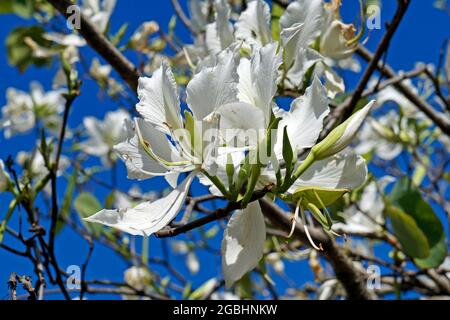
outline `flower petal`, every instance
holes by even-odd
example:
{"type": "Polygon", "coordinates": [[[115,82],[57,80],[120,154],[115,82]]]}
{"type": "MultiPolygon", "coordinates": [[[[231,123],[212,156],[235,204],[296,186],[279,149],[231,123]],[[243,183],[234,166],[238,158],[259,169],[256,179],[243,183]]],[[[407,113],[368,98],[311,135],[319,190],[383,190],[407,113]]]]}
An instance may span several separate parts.
{"type": "Polygon", "coordinates": [[[255,146],[261,139],[265,137],[265,133],[266,125],[263,112],[262,110],[250,104],[242,102],[237,102],[224,105],[217,112],[220,116],[220,129],[222,136],[225,140],[226,143],[230,143],[230,146],[237,148],[248,146],[255,146]],[[233,145],[236,141],[239,145],[233,145]]]}
{"type": "Polygon", "coordinates": [[[187,86],[187,96],[186,100],[196,119],[201,120],[223,105],[229,103],[237,101],[237,85],[238,79],[234,54],[231,50],[227,50],[219,54],[217,64],[213,67],[205,67],[197,74],[192,79],[187,86]]]}
{"type": "Polygon", "coordinates": [[[247,4],[247,9],[242,12],[236,24],[236,30],[235,35],[237,40],[243,40],[250,44],[255,44],[261,46],[263,46],[271,41],[270,18],[270,9],[268,4],[261,0],[255,0],[247,4]]]}
{"type": "Polygon", "coordinates": [[[222,268],[226,284],[228,288],[236,281],[238,280],[249,271],[256,267],[263,255],[264,244],[266,236],[266,230],[264,218],[259,203],[256,201],[249,204],[245,210],[237,210],[230,219],[222,241],[222,268]]]}
{"type": "MultiPolygon", "coordinates": [[[[166,174],[169,170],[164,165],[149,156],[141,144],[138,136],[132,122],[126,120],[127,136],[126,140],[116,145],[114,148],[119,154],[126,165],[129,179],[145,179],[166,174]]],[[[166,160],[177,159],[176,151],[169,143],[165,134],[155,129],[153,125],[141,119],[137,119],[136,123],[139,127],[141,135],[145,138],[151,139],[150,146],[153,152],[158,156],[166,160]]]]}
{"type": "Polygon", "coordinates": [[[233,27],[229,21],[230,17],[230,8],[228,2],[224,0],[215,0],[214,7],[216,12],[215,17],[215,21],[206,25],[206,29],[205,44],[208,51],[210,55],[215,55],[224,49],[228,48],[232,44],[234,40],[233,31],[233,27]]]}
{"type": "Polygon", "coordinates": [[[367,168],[365,160],[361,156],[353,154],[339,154],[313,163],[295,182],[289,190],[292,194],[299,187],[321,187],[331,189],[346,189],[351,190],[356,188],[363,184],[367,175],[367,168]]]}
{"type": "Polygon", "coordinates": [[[148,236],[160,230],[170,223],[176,216],[183,206],[190,186],[197,172],[192,172],[180,185],[166,196],[153,202],[145,202],[140,204],[133,208],[110,210],[104,209],[93,215],[84,219],[89,222],[93,222],[103,224],[134,235],[144,235],[148,236]]]}
{"type": "Polygon", "coordinates": [[[231,45],[234,40],[233,32],[233,28],[229,20],[230,18],[230,14],[231,10],[229,5],[226,0],[216,0],[214,4],[216,11],[216,28],[219,39],[220,39],[221,46],[224,50],[231,45]]]}
{"type": "Polygon", "coordinates": [[[281,57],[277,53],[277,42],[272,42],[256,50],[250,61],[242,58],[238,68],[239,79],[238,90],[238,97],[240,101],[249,103],[261,109],[264,113],[264,117],[266,121],[266,126],[269,123],[272,106],[272,101],[277,89],[277,79],[279,75],[278,70],[281,63],[281,57]]]}
{"type": "Polygon", "coordinates": [[[280,25],[283,29],[291,27],[297,23],[304,24],[300,31],[295,37],[295,48],[299,49],[301,48],[305,48],[311,44],[317,37],[321,30],[323,22],[323,0],[296,0],[289,5],[280,20],[280,25]]]}
{"type": "Polygon", "coordinates": [[[283,114],[283,117],[278,126],[278,137],[275,149],[276,154],[280,158],[282,150],[283,135],[283,131],[286,126],[289,139],[293,148],[297,150],[312,147],[316,142],[323,128],[323,123],[324,119],[329,113],[328,100],[324,86],[321,84],[319,79],[315,77],[310,87],[306,89],[305,95],[296,99],[292,102],[290,111],[283,114]]]}
{"type": "Polygon", "coordinates": [[[145,77],[139,78],[138,90],[139,102],[136,106],[137,110],[145,120],[155,125],[161,131],[169,134],[171,130],[182,128],[181,112],[176,83],[171,70],[167,63],[163,62],[161,67],[155,71],[151,78],[145,77]]]}

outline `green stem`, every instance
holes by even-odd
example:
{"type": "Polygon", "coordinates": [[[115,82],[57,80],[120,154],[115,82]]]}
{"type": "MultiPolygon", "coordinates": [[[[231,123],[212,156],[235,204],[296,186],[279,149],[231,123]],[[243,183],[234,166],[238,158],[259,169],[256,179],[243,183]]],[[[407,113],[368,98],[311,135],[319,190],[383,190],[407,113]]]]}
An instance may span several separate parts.
{"type": "Polygon", "coordinates": [[[1,244],[3,240],[3,236],[6,229],[6,226],[13,213],[15,208],[18,203],[18,199],[16,198],[14,198],[11,202],[8,208],[5,218],[2,222],[0,226],[0,244],[1,244]]]}
{"type": "Polygon", "coordinates": [[[241,202],[242,207],[245,207],[249,202],[253,194],[253,192],[255,188],[259,177],[261,172],[261,166],[260,164],[256,164],[252,166],[252,167],[250,179],[248,185],[247,183],[247,188],[245,193],[241,202]]]}
{"type": "Polygon", "coordinates": [[[294,173],[290,179],[289,180],[287,176],[286,179],[279,191],[279,193],[283,193],[287,191],[298,178],[313,164],[315,160],[315,156],[313,152],[311,151],[308,155],[307,157],[301,164],[294,173]]]}
{"type": "Polygon", "coordinates": [[[144,236],[143,238],[142,249],[141,260],[142,258],[142,266],[147,266],[148,262],[148,256],[149,244],[149,240],[148,236],[144,236]]]}
{"type": "Polygon", "coordinates": [[[225,197],[229,197],[229,193],[225,186],[219,177],[215,176],[211,176],[209,173],[204,170],[202,170],[202,173],[206,175],[209,179],[221,192],[225,197]]]}

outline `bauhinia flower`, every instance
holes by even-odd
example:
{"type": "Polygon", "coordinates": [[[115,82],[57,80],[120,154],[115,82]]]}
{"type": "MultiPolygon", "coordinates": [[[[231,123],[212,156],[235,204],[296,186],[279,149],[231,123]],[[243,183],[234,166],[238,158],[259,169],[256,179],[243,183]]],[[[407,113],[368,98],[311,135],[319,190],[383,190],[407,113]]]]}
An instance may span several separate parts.
{"type": "Polygon", "coordinates": [[[187,242],[183,241],[175,241],[171,242],[172,245],[172,249],[175,254],[185,255],[186,257],[185,263],[187,267],[191,274],[196,274],[199,272],[200,268],[200,264],[196,254],[195,253],[188,245],[187,242]]]}
{"type": "MultiPolygon", "coordinates": [[[[35,152],[20,151],[17,155],[16,159],[17,163],[21,165],[24,169],[26,173],[28,178],[39,180],[49,173],[48,169],[45,164],[45,160],[40,152],[36,150],[35,152]]],[[[62,155],[61,156],[57,172],[57,176],[61,176],[64,172],[70,165],[70,160],[66,156],[62,155]]],[[[45,191],[51,191],[48,187],[45,191]]]]}
{"type": "Polygon", "coordinates": [[[102,33],[106,31],[109,21],[116,4],[116,0],[83,0],[81,11],[84,16],[89,19],[92,24],[102,33]]]}
{"type": "MultiPolygon", "coordinates": [[[[143,291],[150,285],[152,280],[152,276],[148,269],[143,267],[133,266],[125,270],[124,275],[124,280],[126,284],[130,286],[134,289],[139,291],[143,291]]],[[[139,296],[124,295],[123,298],[129,300],[140,299],[139,296]]]]}
{"type": "Polygon", "coordinates": [[[126,138],[127,133],[125,125],[125,121],[130,119],[129,112],[122,110],[116,110],[118,111],[107,112],[103,121],[97,119],[93,117],[88,117],[84,118],[83,123],[89,139],[80,144],[81,150],[90,155],[96,156],[101,158],[103,164],[109,166],[116,161],[116,154],[113,148],[114,146],[122,141],[126,138]]]}
{"type": "Polygon", "coordinates": [[[367,154],[373,151],[375,155],[384,160],[392,160],[398,156],[403,150],[403,145],[400,136],[400,131],[411,133],[412,135],[412,142],[416,134],[409,130],[401,130],[403,129],[407,129],[406,123],[408,119],[405,118],[399,121],[397,113],[394,110],[384,115],[380,116],[376,120],[372,118],[368,119],[363,126],[357,143],[354,150],[359,154],[367,154]]]}
{"type": "MultiPolygon", "coordinates": [[[[275,156],[280,163],[283,158],[283,152],[286,142],[283,138],[285,132],[295,153],[313,147],[309,154],[303,161],[299,160],[293,170],[293,177],[283,197],[292,201],[297,204],[296,216],[300,214],[305,227],[306,234],[308,231],[304,211],[308,210],[325,228],[332,230],[327,217],[320,212],[347,192],[363,184],[367,175],[367,167],[363,158],[354,154],[340,153],[351,141],[357,132],[362,120],[367,114],[373,102],[359,111],[350,119],[334,130],[324,140],[325,144],[315,144],[323,127],[323,120],[329,112],[328,101],[325,89],[316,77],[311,86],[306,90],[305,95],[293,101],[289,111],[275,109],[275,114],[281,118],[278,125],[278,136],[274,148],[275,156]],[[320,150],[319,154],[312,150],[320,150]],[[328,150],[324,147],[326,143],[328,150]]],[[[264,252],[265,230],[264,219],[257,201],[248,205],[244,210],[238,211],[233,215],[227,227],[222,245],[222,251],[223,255],[222,266],[226,283],[230,285],[256,266],[264,252]]],[[[273,161],[263,170],[258,182],[260,187],[270,184],[277,185],[279,181],[273,161]]],[[[286,175],[286,169],[280,169],[280,176],[286,175]]],[[[311,239],[312,247],[319,248],[311,239]]]]}
{"type": "MultiPolygon", "coordinates": [[[[242,209],[236,211],[230,219],[222,241],[223,271],[227,286],[231,285],[258,264],[264,253],[265,221],[258,202],[250,202],[256,188],[264,189],[273,196],[294,202],[297,207],[293,222],[300,214],[308,234],[304,211],[308,211],[331,233],[331,219],[325,208],[347,192],[359,186],[365,181],[367,169],[364,159],[357,155],[342,152],[351,142],[371,108],[373,101],[357,112],[317,144],[324,120],[329,113],[328,100],[329,90],[314,76],[304,95],[294,100],[288,112],[278,108],[274,101],[279,82],[283,77],[279,70],[290,44],[295,44],[291,54],[296,55],[297,45],[309,47],[317,37],[316,30],[310,30],[314,35],[298,33],[301,27],[295,25],[291,35],[287,35],[284,50],[278,50],[278,45],[259,27],[268,23],[264,1],[249,2],[248,10],[256,10],[262,20],[249,15],[247,22],[240,18],[239,32],[251,48],[250,59],[240,57],[236,50],[227,49],[210,58],[188,84],[186,90],[187,109],[182,117],[177,89],[171,69],[165,63],[149,78],[140,78],[138,92],[140,101],[135,108],[142,117],[127,123],[128,133],[126,140],[114,147],[126,164],[129,178],[144,179],[163,175],[174,189],[165,197],[152,202],[144,202],[133,208],[123,208],[116,210],[102,210],[85,220],[101,223],[135,235],[150,235],[167,226],[176,216],[184,204],[188,190],[194,178],[198,175],[202,183],[212,186],[211,191],[240,204],[242,209]],[[204,129],[214,128],[218,135],[212,140],[205,143],[204,129]],[[182,183],[178,184],[178,175],[183,172],[189,173],[182,183]],[[301,150],[307,150],[306,157],[296,158],[301,150]],[[264,158],[260,151],[272,151],[264,158]]],[[[216,4],[216,24],[221,23],[222,29],[214,25],[219,41],[228,41],[230,22],[226,2],[218,0],[216,4]]],[[[321,12],[323,1],[313,1],[310,10],[321,12]]],[[[305,21],[314,22],[317,16],[306,13],[305,21]]],[[[303,0],[294,3],[307,5],[303,0]]],[[[313,246],[320,248],[310,240],[313,246]]]]}
{"type": "Polygon", "coordinates": [[[307,71],[313,67],[313,74],[324,78],[329,97],[334,98],[337,93],[342,93],[345,89],[343,81],[333,70],[330,66],[334,64],[333,59],[341,61],[350,57],[356,49],[357,43],[362,35],[362,30],[355,36],[354,31],[354,26],[345,24],[340,20],[339,13],[340,1],[338,0],[327,3],[321,0],[297,0],[290,3],[280,20],[281,32],[281,44],[284,50],[284,77],[287,81],[283,84],[289,88],[301,86],[307,71]]]}
{"type": "Polygon", "coordinates": [[[64,108],[64,99],[61,94],[63,92],[59,90],[44,92],[42,86],[36,82],[32,82],[30,86],[30,94],[13,88],[8,88],[7,93],[7,104],[2,107],[2,118],[0,121],[0,128],[4,129],[4,134],[7,139],[17,134],[23,134],[28,132],[35,126],[37,122],[42,121],[46,127],[54,130],[58,129],[60,122],[60,114],[64,108]]]}
{"type": "Polygon", "coordinates": [[[183,118],[176,84],[170,67],[165,63],[149,78],[140,78],[138,92],[140,101],[135,108],[142,117],[135,119],[133,123],[127,121],[127,138],[115,148],[126,164],[129,179],[145,179],[157,176],[164,176],[174,190],[165,197],[152,202],[144,202],[133,208],[124,208],[117,210],[103,210],[87,219],[89,221],[102,223],[133,234],[149,235],[160,230],[176,217],[184,204],[187,192],[195,176],[202,174],[208,177],[223,190],[222,186],[215,177],[214,163],[216,146],[219,142],[218,135],[212,136],[212,140],[203,141],[205,128],[216,132],[219,124],[219,119],[215,112],[223,106],[237,102],[237,77],[235,54],[231,51],[224,51],[218,56],[215,66],[202,69],[187,85],[187,103],[190,111],[186,110],[183,118]],[[184,172],[190,173],[181,184],[177,185],[178,176],[184,172]]]}
{"type": "Polygon", "coordinates": [[[345,219],[345,223],[343,222],[337,223],[332,226],[334,231],[350,234],[360,234],[381,232],[383,229],[384,218],[383,213],[385,207],[382,195],[379,191],[382,191],[388,183],[392,182],[393,177],[386,176],[381,178],[378,182],[371,182],[365,187],[360,200],[358,201],[358,205],[352,205],[345,209],[342,213],[343,218],[345,219]]]}
{"type": "Polygon", "coordinates": [[[143,51],[145,52],[147,47],[148,47],[148,41],[150,36],[155,33],[159,31],[159,26],[157,22],[155,21],[148,21],[143,23],[139,26],[139,27],[134,33],[130,39],[129,45],[134,49],[138,50],[143,51]]]}
{"type": "Polygon", "coordinates": [[[348,58],[354,53],[357,47],[358,43],[359,36],[355,34],[355,28],[353,24],[346,24],[338,20],[334,20],[328,28],[321,38],[320,45],[320,51],[324,56],[329,57],[333,59],[340,60],[348,58]]]}

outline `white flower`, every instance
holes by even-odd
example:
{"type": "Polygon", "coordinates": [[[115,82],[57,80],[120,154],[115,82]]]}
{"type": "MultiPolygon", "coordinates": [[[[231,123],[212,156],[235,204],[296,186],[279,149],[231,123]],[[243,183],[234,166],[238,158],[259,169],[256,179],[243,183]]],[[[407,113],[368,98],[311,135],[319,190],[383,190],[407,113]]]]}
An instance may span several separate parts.
{"type": "Polygon", "coordinates": [[[230,292],[224,291],[226,292],[214,292],[211,296],[211,300],[240,300],[240,297],[230,292]]]}
{"type": "Polygon", "coordinates": [[[153,201],[157,199],[158,195],[155,191],[151,191],[144,193],[141,190],[137,185],[133,185],[128,191],[127,193],[119,191],[115,191],[114,204],[116,208],[126,208],[135,206],[138,202],[144,200],[153,201]]]}
{"type": "Polygon", "coordinates": [[[89,19],[92,24],[101,32],[105,32],[109,22],[109,20],[116,4],[116,0],[83,0],[81,11],[84,16],[89,19]]]}
{"type": "MultiPolygon", "coordinates": [[[[136,290],[140,291],[144,291],[149,284],[150,286],[151,280],[151,275],[147,268],[135,266],[133,266],[124,271],[124,280],[126,284],[127,284],[136,290]]],[[[123,298],[126,299],[139,299],[139,296],[124,295],[123,298]]]]}
{"type": "Polygon", "coordinates": [[[317,292],[317,300],[335,300],[337,296],[337,292],[339,284],[338,280],[336,279],[330,279],[325,281],[324,281],[319,288],[317,292]]]}
{"type": "Polygon", "coordinates": [[[81,37],[75,34],[65,34],[53,32],[48,32],[43,35],[44,38],[50,41],[52,41],[63,46],[68,47],[72,46],[73,47],[82,47],[86,45],[86,41],[81,37]]]}
{"type": "Polygon", "coordinates": [[[5,191],[9,188],[10,182],[11,184],[9,174],[6,172],[3,161],[0,158],[0,193],[5,191]]]}
{"type": "MultiPolygon", "coordinates": [[[[257,265],[263,253],[265,234],[265,227],[264,218],[258,203],[254,202],[248,205],[246,209],[237,211],[230,220],[222,243],[222,265],[226,283],[228,287],[257,265]]],[[[277,159],[282,160],[282,138],[280,138],[285,127],[293,149],[297,151],[314,146],[323,128],[323,120],[329,112],[328,101],[325,90],[318,79],[314,79],[313,84],[306,91],[305,95],[293,101],[289,112],[275,109],[275,114],[282,118],[278,127],[278,137],[274,148],[277,159]]],[[[301,174],[288,190],[289,195],[313,189],[336,191],[340,195],[363,184],[367,175],[367,167],[363,158],[353,154],[338,154],[330,153],[328,156],[315,161],[305,170],[301,174]]],[[[259,181],[260,187],[269,183],[276,183],[275,171],[272,166],[268,166],[263,172],[259,181]]],[[[351,128],[352,133],[348,136],[353,136],[360,124],[355,125],[352,121],[351,128]]],[[[340,152],[340,147],[332,151],[340,152]]],[[[357,115],[358,123],[360,118],[365,118],[357,115]]],[[[302,167],[302,162],[298,165],[302,167]]]]}
{"type": "MultiPolygon", "coordinates": [[[[366,154],[372,151],[379,157],[384,160],[392,160],[398,156],[402,151],[403,147],[398,136],[403,128],[399,128],[398,123],[399,125],[398,115],[395,111],[391,111],[384,115],[380,116],[376,119],[370,118],[363,126],[357,143],[355,147],[355,151],[360,154],[366,154]]],[[[402,119],[400,125],[405,128],[407,119],[402,119]]],[[[406,132],[414,133],[409,130],[406,132]]]]}
{"type": "MultiPolygon", "coordinates": [[[[280,20],[280,25],[282,29],[280,37],[281,45],[284,51],[283,53],[285,68],[284,73],[285,83],[285,87],[294,89],[302,86],[306,73],[313,66],[313,75],[325,78],[325,86],[327,90],[327,94],[330,98],[334,98],[336,94],[344,92],[345,88],[343,81],[330,67],[333,62],[325,55],[329,52],[323,52],[320,47],[315,50],[311,46],[319,36],[324,36],[324,33],[328,34],[329,25],[336,21],[336,23],[342,23],[338,20],[335,20],[336,15],[334,10],[338,10],[338,6],[332,10],[328,4],[324,4],[322,0],[297,0],[290,3],[280,20]]],[[[335,40],[330,36],[331,39],[321,40],[326,50],[332,45],[328,43],[335,40]]]]}
{"type": "Polygon", "coordinates": [[[354,40],[358,38],[355,34],[355,29],[353,24],[345,24],[338,20],[334,20],[322,36],[320,43],[320,51],[323,55],[337,60],[341,60],[349,58],[353,54],[357,47],[358,42],[354,40]]]}
{"type": "Polygon", "coordinates": [[[13,88],[8,88],[7,93],[7,104],[2,107],[2,118],[0,121],[0,127],[5,130],[4,134],[7,139],[14,135],[27,133],[34,127],[37,121],[43,121],[47,128],[54,130],[58,128],[60,121],[59,113],[63,112],[64,106],[64,99],[61,94],[63,92],[58,90],[54,91],[44,92],[42,86],[36,82],[32,82],[30,86],[30,94],[13,88]]]}
{"type": "MultiPolygon", "coordinates": [[[[377,182],[372,182],[366,186],[360,199],[357,206],[350,206],[344,210],[343,215],[346,223],[337,223],[333,225],[333,228],[336,232],[352,234],[359,234],[379,232],[383,230],[384,216],[383,217],[384,203],[381,195],[378,190],[377,182]]],[[[380,179],[380,188],[384,188],[384,186],[392,180],[388,177],[384,177],[380,179]]]]}
{"type": "MultiPolygon", "coordinates": [[[[296,0],[289,4],[280,20],[280,25],[290,36],[291,42],[288,48],[285,47],[285,50],[290,51],[289,55],[294,56],[302,48],[308,47],[320,34],[323,23],[323,0],[296,0]]],[[[288,44],[286,40],[284,44],[288,44]]],[[[283,37],[283,32],[281,36],[283,37]]]]}
{"type": "Polygon", "coordinates": [[[236,39],[246,41],[248,45],[264,46],[270,42],[272,38],[270,26],[270,7],[265,1],[259,0],[255,0],[248,3],[246,10],[242,12],[238,20],[235,25],[236,30],[235,35],[236,39]]]}
{"type": "Polygon", "coordinates": [[[109,64],[103,65],[102,66],[98,58],[94,58],[92,61],[91,68],[90,66],[89,73],[97,80],[105,81],[106,82],[109,77],[112,70],[112,68],[109,64]]]}
{"type": "MultiPolygon", "coordinates": [[[[39,151],[33,152],[19,151],[16,157],[16,162],[22,166],[28,165],[26,167],[27,175],[32,178],[39,179],[43,178],[44,176],[48,174],[48,170],[45,164],[44,159],[42,155],[39,151]]],[[[57,172],[57,176],[61,176],[64,172],[70,165],[70,160],[66,156],[62,155],[60,159],[59,166],[57,172]]]]}
{"type": "Polygon", "coordinates": [[[276,273],[280,275],[283,275],[284,273],[284,268],[285,270],[284,264],[282,258],[279,253],[275,252],[272,252],[265,257],[265,261],[271,265],[276,273]]]}
{"type": "MultiPolygon", "coordinates": [[[[304,96],[294,100],[289,111],[278,109],[273,101],[276,92],[281,60],[275,43],[268,43],[263,46],[254,45],[251,60],[242,57],[238,66],[237,54],[230,50],[222,51],[196,74],[186,87],[187,109],[182,117],[176,82],[170,68],[165,62],[150,78],[141,78],[138,85],[139,102],[136,107],[142,117],[127,125],[128,133],[126,139],[115,147],[126,164],[129,178],[144,179],[163,175],[175,189],[165,197],[152,202],[144,202],[133,208],[129,207],[116,210],[102,210],[85,220],[101,223],[135,235],[149,235],[162,229],[172,221],[184,205],[188,190],[194,178],[199,175],[202,183],[213,186],[211,192],[228,196],[231,192],[229,181],[231,176],[236,177],[248,150],[257,150],[266,146],[266,136],[272,116],[281,117],[274,148],[276,154],[267,165],[262,167],[263,173],[256,182],[259,187],[271,183],[277,183],[275,165],[283,159],[283,133],[285,129],[294,151],[311,148],[310,156],[297,164],[293,182],[289,176],[286,196],[294,197],[305,193],[305,200],[295,199],[305,206],[315,201],[307,198],[309,190],[333,193],[333,201],[346,192],[361,185],[365,180],[368,171],[365,162],[361,157],[351,154],[339,153],[350,143],[370,109],[371,104],[356,113],[316,146],[317,139],[323,128],[323,121],[329,112],[327,91],[316,76],[304,96]],[[262,131],[264,139],[257,137],[256,144],[244,140],[244,144],[237,146],[231,144],[236,135],[226,136],[228,129],[238,133],[247,130],[262,131]],[[202,131],[206,129],[218,128],[220,134],[213,143],[213,152],[204,144],[202,131]],[[177,186],[178,175],[182,172],[191,172],[183,182],[177,186]],[[235,168],[231,174],[229,163],[235,168]]],[[[250,202],[246,208],[235,212],[229,222],[222,243],[222,264],[225,280],[228,287],[257,265],[262,256],[266,234],[264,218],[258,202],[250,202]]],[[[252,7],[261,3],[254,1],[252,7]]],[[[224,5],[219,0],[215,5],[224,5]]],[[[332,201],[328,200],[325,205],[329,205],[332,201]]]]}
{"type": "MultiPolygon", "coordinates": [[[[74,66],[79,60],[79,52],[77,47],[73,46],[68,46],[63,50],[62,55],[64,60],[73,67],[73,71],[76,75],[75,67],[74,66]]],[[[55,89],[61,87],[67,87],[67,77],[62,66],[62,64],[58,69],[58,70],[53,79],[52,84],[53,88],[55,89]]]]}
{"type": "Polygon", "coordinates": [[[148,21],[143,23],[139,26],[139,27],[130,38],[130,45],[134,48],[138,50],[145,50],[148,44],[148,40],[149,36],[159,31],[159,26],[157,22],[153,21],[148,21]]]}
{"type": "MultiPolygon", "coordinates": [[[[49,172],[47,167],[46,167],[44,159],[41,153],[37,149],[35,152],[31,152],[21,151],[17,153],[16,159],[17,163],[23,167],[27,177],[36,181],[43,179],[49,172]]],[[[65,155],[61,155],[58,169],[56,173],[58,177],[64,174],[65,170],[70,166],[70,160],[65,155]]],[[[48,194],[51,194],[51,186],[47,183],[43,190],[48,194]]]]}
{"type": "Polygon", "coordinates": [[[114,210],[110,210],[104,209],[93,215],[84,219],[87,221],[100,223],[134,235],[150,235],[160,230],[173,220],[181,209],[184,204],[190,185],[195,175],[191,173],[184,181],[165,197],[152,202],[143,202],[133,208],[125,208],[114,210]]]}
{"type": "Polygon", "coordinates": [[[196,274],[199,272],[200,268],[200,264],[198,260],[197,256],[194,251],[189,249],[189,247],[185,241],[172,241],[171,243],[173,251],[176,254],[186,255],[186,265],[189,270],[191,274],[196,274]]]}
{"type": "Polygon", "coordinates": [[[83,123],[89,139],[80,144],[80,148],[86,153],[90,155],[96,156],[101,158],[104,165],[109,165],[115,161],[116,157],[113,151],[114,146],[125,139],[127,133],[125,125],[125,121],[130,119],[129,113],[121,109],[116,111],[108,112],[103,121],[97,119],[93,117],[88,117],[84,118],[83,123]]]}
{"type": "MultiPolygon", "coordinates": [[[[154,73],[152,78],[140,78],[138,92],[140,101],[136,107],[143,119],[135,119],[134,127],[129,122],[127,138],[115,147],[126,164],[129,178],[144,179],[163,175],[173,188],[177,185],[178,175],[182,172],[191,172],[186,179],[165,197],[152,202],[144,202],[133,208],[123,208],[116,210],[103,210],[85,220],[105,224],[133,234],[149,235],[160,230],[176,217],[184,204],[188,189],[193,180],[201,171],[207,175],[216,157],[213,152],[216,148],[207,149],[202,141],[190,140],[186,135],[186,130],[194,137],[198,135],[199,123],[203,129],[218,127],[218,119],[213,115],[220,107],[237,101],[237,75],[234,53],[226,50],[218,57],[216,66],[205,68],[193,77],[187,87],[187,102],[192,113],[186,111],[184,119],[181,115],[181,109],[175,81],[170,67],[165,63],[154,73]]],[[[212,145],[219,143],[217,138],[212,145]]]]}
{"type": "Polygon", "coordinates": [[[206,49],[210,54],[214,55],[227,48],[234,42],[234,36],[233,34],[234,30],[229,20],[230,18],[230,8],[228,2],[225,0],[214,0],[215,16],[215,22],[206,25],[205,40],[206,49]]]}

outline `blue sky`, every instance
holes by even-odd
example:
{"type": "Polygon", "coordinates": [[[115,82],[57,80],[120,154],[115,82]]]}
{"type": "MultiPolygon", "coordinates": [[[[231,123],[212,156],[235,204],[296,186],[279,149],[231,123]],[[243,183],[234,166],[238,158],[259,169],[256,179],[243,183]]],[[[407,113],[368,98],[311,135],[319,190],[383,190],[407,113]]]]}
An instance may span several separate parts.
{"type": "MultiPolygon", "coordinates": [[[[417,61],[436,63],[439,55],[439,50],[444,40],[449,37],[450,18],[446,13],[433,8],[432,1],[413,1],[388,51],[388,63],[397,70],[411,70],[417,61]]],[[[35,21],[22,19],[12,15],[1,15],[0,19],[2,26],[0,30],[0,107],[6,103],[5,92],[8,87],[13,87],[27,91],[31,80],[39,80],[46,89],[50,89],[53,76],[57,68],[56,64],[48,68],[39,69],[32,67],[22,74],[7,64],[6,51],[4,40],[15,27],[37,23],[35,21]]],[[[168,22],[174,13],[170,1],[118,0],[111,22],[111,31],[116,32],[123,23],[129,23],[127,35],[131,34],[143,21],[157,20],[163,30],[167,30],[168,22]]],[[[102,118],[106,111],[115,109],[118,105],[107,99],[98,99],[99,88],[92,80],[85,80],[82,87],[82,94],[76,101],[73,107],[69,122],[70,127],[77,128],[84,116],[91,115],[102,118]]],[[[101,278],[121,281],[127,265],[108,249],[97,245],[87,272],[87,278],[101,278]]],[[[66,229],[58,238],[56,252],[62,267],[74,264],[79,265],[83,263],[88,247],[81,238],[66,229]]],[[[0,249],[0,299],[7,295],[6,282],[11,271],[20,274],[33,274],[31,262],[0,249]]],[[[5,160],[9,154],[15,156],[19,150],[32,150],[34,142],[34,135],[21,136],[6,140],[1,132],[0,137],[0,158],[5,160]]],[[[213,257],[202,252],[199,254],[202,264],[199,275],[193,278],[194,286],[220,272],[220,257],[213,257]]],[[[396,1],[383,1],[382,16],[383,30],[372,30],[367,45],[373,51],[384,32],[384,25],[392,16],[395,9],[396,1]]],[[[286,272],[294,277],[295,283],[299,285],[311,280],[312,276],[306,261],[287,265],[286,272]]],[[[358,1],[346,0],[343,7],[343,16],[345,21],[359,23],[358,1]]],[[[126,191],[134,182],[127,180],[123,164],[119,163],[119,185],[126,191]]],[[[164,184],[159,179],[138,184],[145,191],[152,189],[159,190],[164,184]]],[[[163,240],[151,238],[150,255],[160,256],[163,240]]],[[[177,36],[186,41],[190,40],[189,35],[179,21],[176,30],[177,36]]],[[[345,78],[349,89],[358,81],[358,76],[351,73],[345,73],[345,78]]],[[[1,219],[9,202],[8,196],[0,195],[0,217],[1,219]]],[[[90,190],[101,199],[107,194],[107,190],[92,186],[90,190]]],[[[181,259],[172,258],[175,267],[188,274],[181,259]]],[[[89,59],[97,55],[87,47],[81,52],[89,59]]],[[[195,194],[205,193],[205,189],[196,184],[193,189],[195,194]]],[[[279,288],[286,288],[286,283],[281,279],[275,279],[279,288]]],[[[17,226],[18,214],[12,221],[12,226],[17,226]]],[[[65,184],[61,183],[59,194],[63,194],[65,184]]],[[[214,248],[219,248],[219,240],[213,242],[214,248]]],[[[107,175],[99,175],[107,180],[107,175]]],[[[11,239],[6,237],[6,244],[11,239]]],[[[130,58],[136,60],[131,53],[130,58]]],[[[94,160],[91,164],[99,164],[94,160]]],[[[217,239],[222,238],[220,233],[217,239]]]]}

